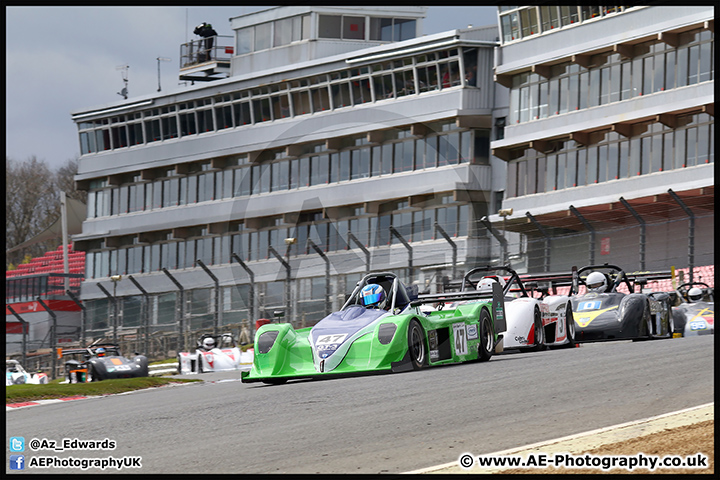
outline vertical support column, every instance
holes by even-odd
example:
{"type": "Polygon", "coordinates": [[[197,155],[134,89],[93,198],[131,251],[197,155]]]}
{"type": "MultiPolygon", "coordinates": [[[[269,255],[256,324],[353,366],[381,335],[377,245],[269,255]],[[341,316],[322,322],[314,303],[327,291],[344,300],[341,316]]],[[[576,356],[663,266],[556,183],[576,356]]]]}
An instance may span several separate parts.
{"type": "Polygon", "coordinates": [[[545,238],[544,259],[544,271],[548,273],[550,266],[550,237],[540,223],[536,220],[532,214],[528,211],[526,212],[526,216],[533,224],[543,236],[545,238]]]}
{"type": "Polygon", "coordinates": [[[291,272],[291,267],[289,263],[270,245],[268,248],[268,253],[270,253],[277,258],[285,268],[286,270],[285,290],[286,302],[286,317],[290,323],[294,325],[293,318],[291,312],[291,294],[290,290],[291,272]]]}
{"type": "Polygon", "coordinates": [[[623,197],[620,197],[619,200],[623,205],[633,216],[637,220],[640,225],[640,243],[639,247],[640,265],[639,267],[641,271],[645,271],[645,260],[646,238],[646,227],[645,222],[642,218],[629,204],[623,197]]]}
{"type": "Polygon", "coordinates": [[[390,226],[389,229],[391,234],[395,236],[405,247],[408,251],[408,255],[409,257],[408,261],[409,269],[409,274],[408,285],[411,285],[413,280],[413,250],[411,246],[393,226],[390,226]]]}
{"type": "Polygon", "coordinates": [[[362,244],[352,232],[348,232],[348,245],[351,239],[364,253],[366,258],[366,264],[365,275],[369,274],[370,270],[370,253],[368,249],[362,244]]]}
{"type": "Polygon", "coordinates": [[[570,205],[569,208],[572,213],[577,217],[589,232],[590,236],[589,247],[589,260],[588,265],[595,265],[595,230],[591,225],[580,213],[573,205],[570,205]]]}
{"type": "Polygon", "coordinates": [[[672,189],[668,189],[668,192],[675,201],[685,211],[689,218],[688,237],[688,255],[689,277],[689,282],[694,282],[694,277],[693,271],[694,269],[694,243],[695,221],[695,215],[684,203],[680,198],[672,189]]]}
{"type": "Polygon", "coordinates": [[[480,221],[487,229],[498,241],[501,245],[503,251],[503,255],[502,264],[507,266],[508,262],[508,249],[507,240],[493,228],[487,216],[483,216],[480,221]]]}
{"type": "Polygon", "coordinates": [[[150,298],[149,294],[139,283],[132,275],[128,275],[128,279],[140,290],[143,295],[144,302],[143,323],[143,331],[144,354],[149,356],[149,328],[150,322],[149,320],[150,316],[149,312],[150,308],[150,298]]]}
{"type": "Polygon", "coordinates": [[[440,233],[446,241],[450,244],[452,251],[452,277],[453,281],[456,277],[457,263],[457,246],[455,243],[446,232],[439,224],[437,221],[434,225],[436,232],[440,233]]]}
{"type": "Polygon", "coordinates": [[[117,299],[114,295],[109,293],[105,287],[99,283],[97,285],[101,290],[110,300],[113,304],[113,318],[112,323],[113,339],[113,343],[117,343],[117,320],[118,312],[117,303],[117,299]]]}
{"type": "Polygon", "coordinates": [[[52,319],[50,347],[51,351],[51,373],[51,380],[57,378],[56,374],[57,360],[57,317],[54,311],[49,308],[40,297],[37,297],[36,300],[48,313],[52,319]]]}
{"type": "Polygon", "coordinates": [[[246,272],[250,278],[250,295],[248,309],[249,307],[250,319],[250,329],[254,335],[255,323],[255,304],[254,300],[255,296],[254,283],[254,273],[239,257],[236,253],[231,253],[231,260],[234,260],[240,264],[246,272]]]}
{"type": "Polygon", "coordinates": [[[330,280],[330,264],[329,260],[327,256],[315,243],[315,242],[308,238],[307,244],[315,250],[325,262],[325,311],[324,315],[326,316],[330,315],[331,311],[331,296],[330,289],[331,291],[330,280]]]}
{"type": "Polygon", "coordinates": [[[179,309],[178,330],[179,337],[178,340],[178,351],[185,351],[184,330],[185,304],[185,296],[184,294],[185,290],[183,286],[170,274],[167,268],[163,267],[162,270],[170,279],[176,286],[179,290],[180,294],[180,305],[179,309]]]}
{"type": "Polygon", "coordinates": [[[213,335],[219,335],[220,315],[220,289],[219,282],[218,278],[214,275],[204,263],[201,259],[197,259],[196,264],[200,266],[208,275],[213,280],[215,287],[215,310],[213,318],[213,335]]]}

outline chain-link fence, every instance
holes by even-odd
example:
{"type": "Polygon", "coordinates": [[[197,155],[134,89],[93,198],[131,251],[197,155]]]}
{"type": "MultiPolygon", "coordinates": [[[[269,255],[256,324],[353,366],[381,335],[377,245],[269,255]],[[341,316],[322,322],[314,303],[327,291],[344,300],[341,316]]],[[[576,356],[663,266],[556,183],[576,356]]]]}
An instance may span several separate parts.
{"type": "MultiPolygon", "coordinates": [[[[100,339],[119,343],[124,354],[139,352],[147,355],[151,361],[175,357],[178,352],[194,349],[198,338],[204,333],[231,333],[239,343],[251,344],[256,326],[265,322],[291,322],[297,328],[310,327],[329,313],[340,308],[349,294],[368,269],[394,271],[405,283],[418,285],[420,292],[436,293],[451,280],[461,278],[464,272],[480,264],[507,264],[520,273],[567,272],[574,266],[608,263],[621,266],[626,272],[647,271],[669,271],[672,266],[686,271],[685,280],[703,281],[714,287],[714,269],[702,268],[714,264],[714,214],[694,216],[691,229],[687,218],[674,219],[579,232],[526,228],[523,233],[504,231],[501,224],[493,227],[497,236],[489,235],[481,241],[457,238],[448,241],[438,239],[433,242],[398,242],[393,246],[373,248],[367,257],[371,264],[363,266],[361,253],[352,258],[332,261],[334,273],[325,268],[325,275],[314,275],[324,270],[309,266],[309,256],[317,256],[315,251],[287,259],[295,264],[288,282],[282,265],[277,262],[278,272],[273,281],[254,281],[246,275],[231,285],[219,285],[219,296],[213,283],[193,288],[152,294],[118,296],[115,310],[112,297],[84,301],[83,325],[77,344],[83,346],[100,339]],[[472,248],[483,250],[480,254],[472,248]]],[[[27,351],[36,351],[35,356],[28,356],[32,368],[48,369],[51,360],[48,337],[39,344],[28,344],[27,351]]],[[[483,226],[478,224],[473,232],[482,232],[483,226]]],[[[252,268],[253,261],[245,267],[252,268]]]]}

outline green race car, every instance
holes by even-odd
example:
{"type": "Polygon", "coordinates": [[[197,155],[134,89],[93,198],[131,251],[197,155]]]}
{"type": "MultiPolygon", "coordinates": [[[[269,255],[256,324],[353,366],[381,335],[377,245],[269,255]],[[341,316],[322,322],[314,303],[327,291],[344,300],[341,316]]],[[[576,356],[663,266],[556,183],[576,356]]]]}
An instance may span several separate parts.
{"type": "Polygon", "coordinates": [[[446,294],[417,296],[417,287],[407,288],[393,273],[371,273],[360,280],[342,308],[319,321],[315,326],[296,330],[288,323],[262,325],[256,332],[253,366],[250,371],[242,372],[242,381],[280,384],[292,379],[350,375],[361,373],[399,372],[419,369],[423,367],[458,363],[475,360],[488,361],[494,352],[502,349],[502,332],[506,330],[502,288],[497,284],[492,293],[482,293],[475,291],[446,294]]]}

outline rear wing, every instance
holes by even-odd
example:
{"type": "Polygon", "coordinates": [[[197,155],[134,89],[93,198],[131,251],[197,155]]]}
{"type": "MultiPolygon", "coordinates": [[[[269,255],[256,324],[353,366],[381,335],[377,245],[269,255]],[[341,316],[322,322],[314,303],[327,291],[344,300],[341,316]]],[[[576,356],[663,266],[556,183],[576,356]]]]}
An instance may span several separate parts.
{"type": "Polygon", "coordinates": [[[433,303],[452,303],[458,301],[464,301],[478,299],[491,300],[492,304],[492,311],[494,316],[495,332],[499,333],[507,331],[504,303],[504,294],[502,286],[495,281],[492,285],[493,293],[475,291],[455,292],[447,294],[438,294],[420,295],[418,299],[410,303],[410,307],[417,307],[424,304],[433,303]]]}
{"type": "Polygon", "coordinates": [[[502,271],[506,273],[509,277],[506,281],[503,291],[504,296],[510,291],[513,285],[517,285],[517,287],[514,291],[520,290],[521,296],[526,297],[530,296],[526,290],[523,281],[516,271],[512,269],[509,265],[496,266],[487,265],[473,268],[464,275],[461,287],[461,293],[467,293],[465,289],[467,284],[474,286],[470,278],[477,273],[484,273],[502,271]]]}

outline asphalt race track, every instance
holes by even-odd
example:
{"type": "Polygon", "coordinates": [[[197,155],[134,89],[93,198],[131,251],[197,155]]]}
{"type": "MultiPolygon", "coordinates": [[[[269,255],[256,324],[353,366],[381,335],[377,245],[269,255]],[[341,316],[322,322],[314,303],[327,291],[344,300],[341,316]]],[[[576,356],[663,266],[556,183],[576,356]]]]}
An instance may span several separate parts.
{"type": "MultiPolygon", "coordinates": [[[[638,342],[623,341],[583,345],[579,348],[497,355],[488,362],[433,368],[418,372],[316,381],[297,381],[278,386],[240,383],[239,372],[199,375],[206,383],[154,389],[127,394],[45,405],[6,412],[6,436],[45,439],[114,440],[118,446],[112,451],[25,452],[26,464],[35,456],[90,458],[139,456],[143,467],[125,473],[400,473],[455,461],[463,453],[483,454],[578,433],[704,404],[714,400],[714,336],[638,342]]],[[[73,473],[80,469],[31,469],[38,473],[73,473]]]]}

